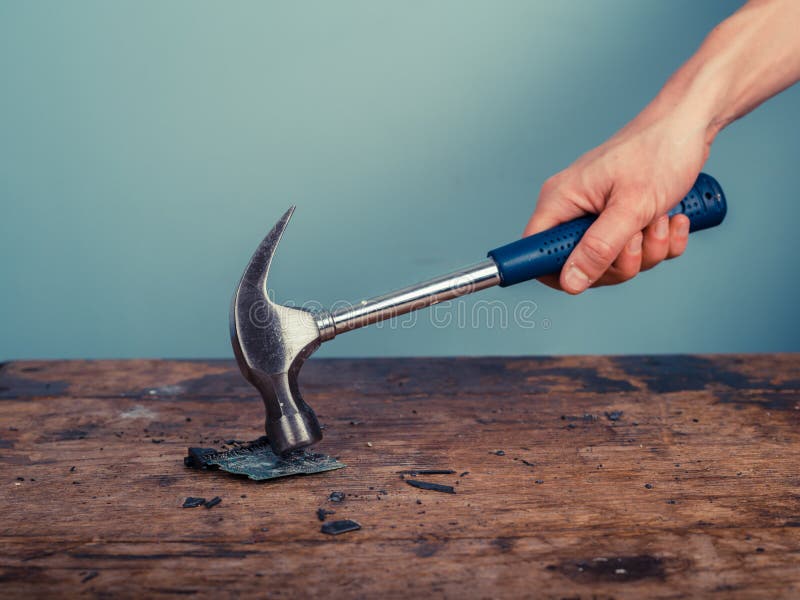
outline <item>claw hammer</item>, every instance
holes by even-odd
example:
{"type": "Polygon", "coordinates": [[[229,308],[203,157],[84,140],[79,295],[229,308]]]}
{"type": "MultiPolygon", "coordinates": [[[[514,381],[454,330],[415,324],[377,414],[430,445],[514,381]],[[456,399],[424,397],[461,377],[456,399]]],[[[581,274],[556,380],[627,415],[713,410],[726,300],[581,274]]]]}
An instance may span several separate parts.
{"type": "MultiPolygon", "coordinates": [[[[236,289],[230,311],[230,330],[233,349],[242,374],[261,393],[266,409],[266,433],[274,452],[283,454],[314,444],[323,437],[313,410],[303,401],[298,384],[298,374],[305,360],[323,343],[342,333],[496,285],[505,287],[560,271],[570,253],[597,216],[585,216],[489,251],[487,259],[474,265],[349,306],[330,311],[313,312],[272,302],[268,292],[267,277],[275,250],[294,210],[293,206],[282,216],[255,251],[236,289]]],[[[701,173],[689,193],[668,214],[685,214],[690,220],[690,232],[714,227],[722,222],[727,210],[725,197],[719,183],[709,175],[701,173]]]]}

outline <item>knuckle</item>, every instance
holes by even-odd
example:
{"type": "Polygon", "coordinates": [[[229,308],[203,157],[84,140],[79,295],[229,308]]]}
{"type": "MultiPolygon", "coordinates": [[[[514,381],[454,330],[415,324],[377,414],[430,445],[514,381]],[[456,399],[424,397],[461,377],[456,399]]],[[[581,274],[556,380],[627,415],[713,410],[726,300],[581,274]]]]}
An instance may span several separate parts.
{"type": "Polygon", "coordinates": [[[561,182],[564,177],[559,173],[552,176],[545,180],[541,187],[540,192],[540,197],[545,197],[553,194],[558,191],[561,186],[561,182]]]}
{"type": "Polygon", "coordinates": [[[670,247],[669,243],[665,243],[662,241],[654,242],[649,240],[647,246],[646,250],[643,256],[643,264],[647,264],[653,266],[665,259],[669,253],[670,247]]]}
{"type": "Polygon", "coordinates": [[[629,184],[622,193],[616,196],[609,203],[609,209],[613,211],[615,216],[618,220],[634,224],[641,230],[655,218],[655,208],[653,202],[647,201],[648,195],[647,187],[629,184]]]}
{"type": "Polygon", "coordinates": [[[680,256],[684,253],[685,249],[685,246],[681,247],[675,248],[671,248],[669,253],[667,257],[669,259],[676,258],[680,256]]]}
{"type": "Polygon", "coordinates": [[[646,271],[651,269],[659,263],[653,261],[647,260],[648,261],[643,261],[641,267],[640,271],[646,271]]]}
{"type": "Polygon", "coordinates": [[[646,203],[641,201],[630,201],[615,205],[615,210],[619,219],[634,224],[641,229],[652,219],[646,203]]]}
{"type": "Polygon", "coordinates": [[[614,259],[615,255],[613,247],[606,241],[599,236],[587,232],[582,239],[579,245],[582,255],[592,268],[598,269],[607,267],[614,259]]]}
{"type": "Polygon", "coordinates": [[[638,274],[640,269],[636,265],[632,266],[625,267],[619,270],[618,274],[618,278],[620,282],[627,281],[634,278],[638,274]]]}

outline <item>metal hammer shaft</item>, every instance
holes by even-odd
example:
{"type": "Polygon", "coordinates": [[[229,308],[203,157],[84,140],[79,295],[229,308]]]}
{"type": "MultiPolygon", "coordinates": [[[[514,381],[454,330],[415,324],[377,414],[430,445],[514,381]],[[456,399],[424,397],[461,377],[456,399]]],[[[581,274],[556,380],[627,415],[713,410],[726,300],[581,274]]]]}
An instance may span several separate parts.
{"type": "Polygon", "coordinates": [[[500,274],[496,263],[491,258],[475,265],[376,297],[361,302],[353,306],[343,307],[330,312],[323,312],[316,315],[321,341],[326,341],[341,333],[362,327],[401,315],[470,293],[500,284],[500,274]]]}

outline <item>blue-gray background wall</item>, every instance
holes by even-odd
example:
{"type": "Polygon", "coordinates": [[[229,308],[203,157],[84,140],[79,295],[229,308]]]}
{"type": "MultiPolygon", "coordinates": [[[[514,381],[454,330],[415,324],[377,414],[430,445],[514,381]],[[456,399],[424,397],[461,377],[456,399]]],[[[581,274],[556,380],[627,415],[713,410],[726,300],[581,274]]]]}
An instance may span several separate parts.
{"type": "MultiPolygon", "coordinates": [[[[0,9],[0,358],[51,357],[230,357],[226,318],[230,295],[254,247],[289,204],[299,205],[271,273],[278,300],[357,300],[482,259],[487,249],[518,237],[531,211],[541,182],[610,135],[639,111],[717,22],[737,8],[739,1],[686,0],[353,2],[5,1],[0,9]]],[[[720,179],[730,200],[729,218],[722,228],[693,237],[686,255],[627,284],[571,298],[535,283],[483,292],[480,299],[516,306],[522,301],[535,301],[534,327],[436,326],[422,313],[413,327],[369,328],[340,337],[320,350],[326,356],[774,351],[800,350],[798,317],[798,190],[800,186],[800,90],[796,86],[721,134],[705,169],[720,179]]]]}

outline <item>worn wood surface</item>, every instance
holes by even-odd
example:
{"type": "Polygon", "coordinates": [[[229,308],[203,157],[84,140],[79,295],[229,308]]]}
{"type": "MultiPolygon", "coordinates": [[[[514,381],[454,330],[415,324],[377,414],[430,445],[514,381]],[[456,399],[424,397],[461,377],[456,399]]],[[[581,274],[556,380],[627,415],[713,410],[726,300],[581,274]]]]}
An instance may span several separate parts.
{"type": "Polygon", "coordinates": [[[190,471],[181,463],[187,447],[260,436],[264,409],[232,362],[122,361],[12,362],[0,368],[0,462],[2,469],[0,540],[0,586],[5,596],[232,597],[250,594],[280,598],[319,596],[369,598],[417,595],[452,598],[540,597],[553,598],[800,597],[800,355],[508,358],[365,360],[310,360],[301,377],[304,393],[327,429],[320,450],[341,458],[349,466],[343,470],[258,484],[223,473],[190,471]],[[417,478],[455,486],[456,495],[414,489],[396,471],[415,468],[453,469],[458,473],[417,478]],[[360,523],[363,529],[336,537],[322,535],[315,512],[320,507],[360,523]],[[186,496],[223,497],[213,509],[180,507],[186,496]],[[346,500],[336,505],[327,499],[332,491],[346,492],[346,500]]]}

